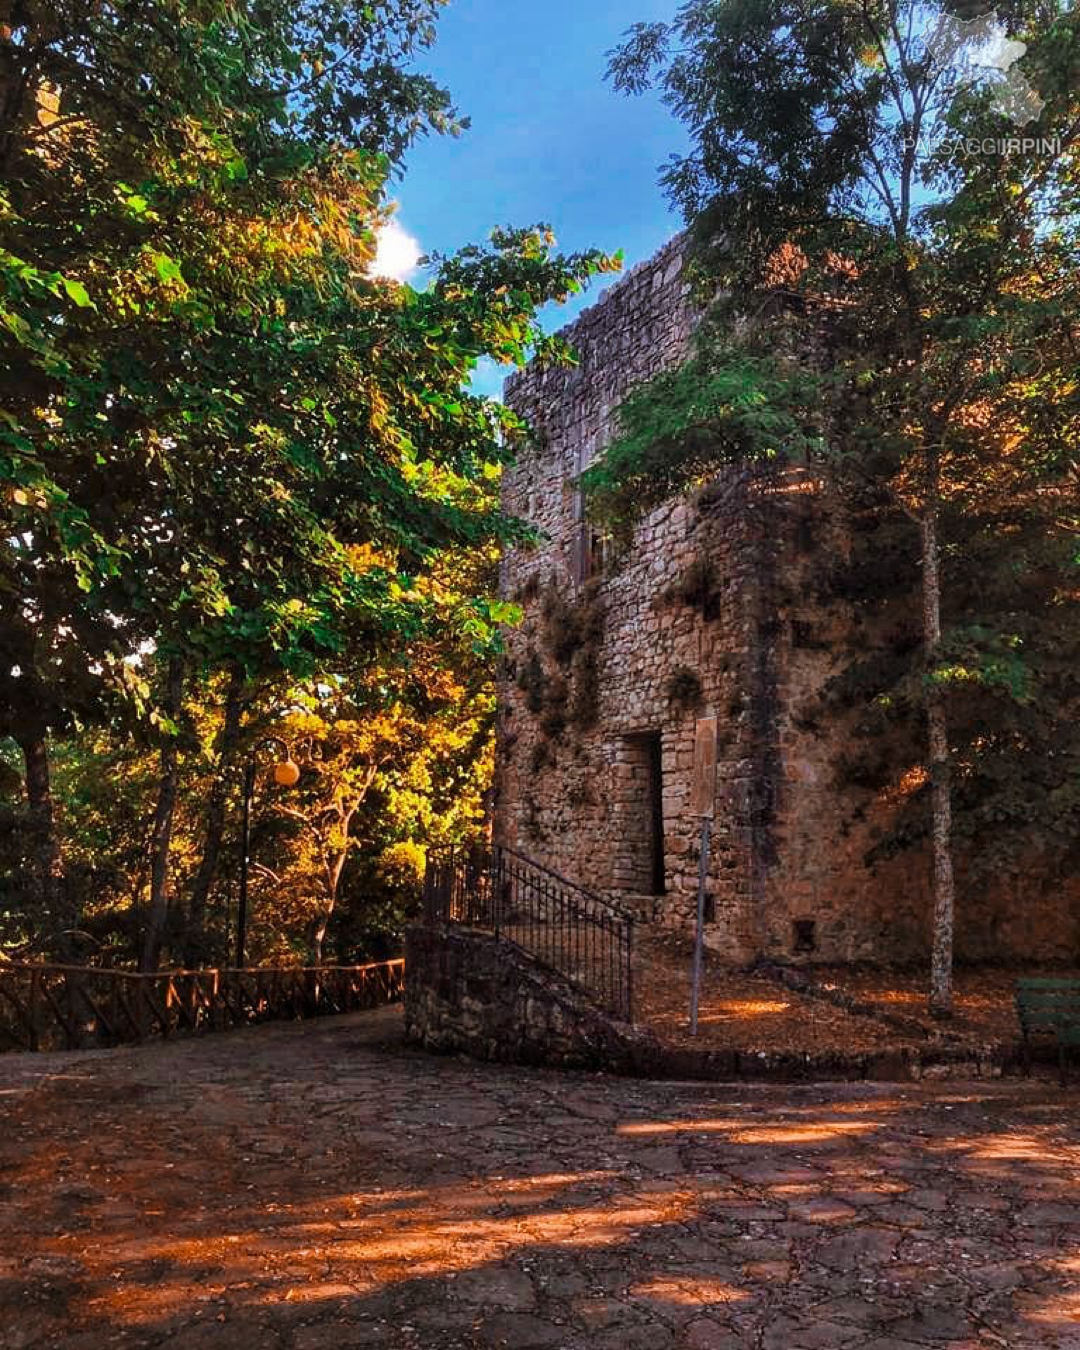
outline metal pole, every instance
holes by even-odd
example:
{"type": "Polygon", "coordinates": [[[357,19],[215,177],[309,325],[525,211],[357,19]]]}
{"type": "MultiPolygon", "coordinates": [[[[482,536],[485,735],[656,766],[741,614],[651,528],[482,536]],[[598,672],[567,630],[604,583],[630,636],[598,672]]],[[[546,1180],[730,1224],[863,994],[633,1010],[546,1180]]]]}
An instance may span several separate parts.
{"type": "Polygon", "coordinates": [[[705,815],[702,819],[702,827],[700,848],[697,905],[697,916],[693,966],[690,1012],[690,1034],[696,1036],[698,1031],[698,1016],[703,957],[706,888],[709,861],[711,818],[705,815]]]}
{"type": "Polygon", "coordinates": [[[491,889],[492,911],[492,926],[496,939],[500,938],[503,877],[503,856],[501,846],[497,844],[493,846],[492,859],[492,876],[491,889]]]}
{"type": "Polygon", "coordinates": [[[238,907],[236,953],[236,967],[241,970],[244,966],[248,907],[248,879],[250,855],[251,811],[256,772],[255,756],[254,751],[249,757],[245,770],[243,788],[241,859],[238,907]]]}

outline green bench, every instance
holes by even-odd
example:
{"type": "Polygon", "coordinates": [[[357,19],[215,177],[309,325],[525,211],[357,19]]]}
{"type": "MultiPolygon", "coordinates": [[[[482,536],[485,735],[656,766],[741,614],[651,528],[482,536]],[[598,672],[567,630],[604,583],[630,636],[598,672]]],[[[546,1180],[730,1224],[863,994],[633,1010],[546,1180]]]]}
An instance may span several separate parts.
{"type": "Polygon", "coordinates": [[[1036,1035],[1054,1035],[1058,1046],[1060,1071],[1063,1085],[1066,1081],[1067,1052],[1069,1048],[1080,1048],[1080,979],[1042,978],[1024,978],[1016,982],[1016,1006],[1023,1039],[1026,1069],[1030,1072],[1032,1056],[1032,1037],[1036,1035]]]}

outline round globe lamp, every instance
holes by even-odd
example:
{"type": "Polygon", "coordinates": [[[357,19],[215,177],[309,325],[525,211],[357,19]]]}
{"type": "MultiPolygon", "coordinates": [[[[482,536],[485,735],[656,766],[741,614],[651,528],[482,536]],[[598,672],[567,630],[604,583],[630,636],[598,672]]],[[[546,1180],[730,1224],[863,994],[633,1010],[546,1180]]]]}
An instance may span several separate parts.
{"type": "Polygon", "coordinates": [[[285,787],[294,787],[298,781],[301,773],[298,765],[290,758],[275,765],[273,772],[275,783],[285,787]]]}

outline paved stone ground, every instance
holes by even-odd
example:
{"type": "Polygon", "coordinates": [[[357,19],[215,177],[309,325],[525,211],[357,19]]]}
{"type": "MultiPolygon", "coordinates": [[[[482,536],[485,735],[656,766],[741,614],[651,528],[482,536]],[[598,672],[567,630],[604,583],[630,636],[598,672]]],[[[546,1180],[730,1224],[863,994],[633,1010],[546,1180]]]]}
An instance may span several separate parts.
{"type": "Polygon", "coordinates": [[[257,1028],[196,1042],[85,1054],[0,1059],[0,1347],[78,1350],[167,1346],[171,1350],[500,1350],[916,1350],[987,1350],[991,1347],[1080,1347],[1080,1086],[1065,1094],[1051,1082],[780,1086],[655,1084],[431,1059],[402,1047],[397,1009],[303,1025],[257,1028]]]}

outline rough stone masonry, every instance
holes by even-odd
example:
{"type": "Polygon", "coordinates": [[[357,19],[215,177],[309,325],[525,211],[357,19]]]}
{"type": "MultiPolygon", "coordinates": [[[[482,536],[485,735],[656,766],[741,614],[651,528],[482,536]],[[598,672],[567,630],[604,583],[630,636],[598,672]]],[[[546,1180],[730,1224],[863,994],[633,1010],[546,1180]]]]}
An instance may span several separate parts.
{"type": "MultiPolygon", "coordinates": [[[[896,805],[836,773],[843,752],[859,754],[843,725],[814,725],[804,713],[834,666],[846,616],[817,604],[807,583],[821,550],[839,546],[826,483],[804,470],[730,469],[697,492],[665,503],[641,521],[628,548],[606,547],[584,519],[574,480],[611,440],[619,405],[633,386],[677,362],[687,353],[695,318],[683,274],[683,244],[677,239],[630,273],[564,332],[581,359],[576,368],[530,368],[508,381],[506,398],[535,428],[533,443],[504,478],[504,506],[544,532],[541,546],[515,550],[503,561],[502,592],[524,605],[525,622],[507,633],[507,657],[500,675],[495,839],[634,909],[647,921],[677,927],[691,924],[697,885],[699,823],[688,807],[696,719],[713,714],[719,721],[718,786],[707,912],[709,945],[739,964],[760,955],[811,960],[905,961],[922,958],[929,948],[930,918],[926,856],[915,850],[871,868],[865,858],[896,805]]],[[[968,890],[960,879],[957,955],[973,959],[1075,959],[1080,945],[1077,898],[1026,877],[968,890]]]]}

